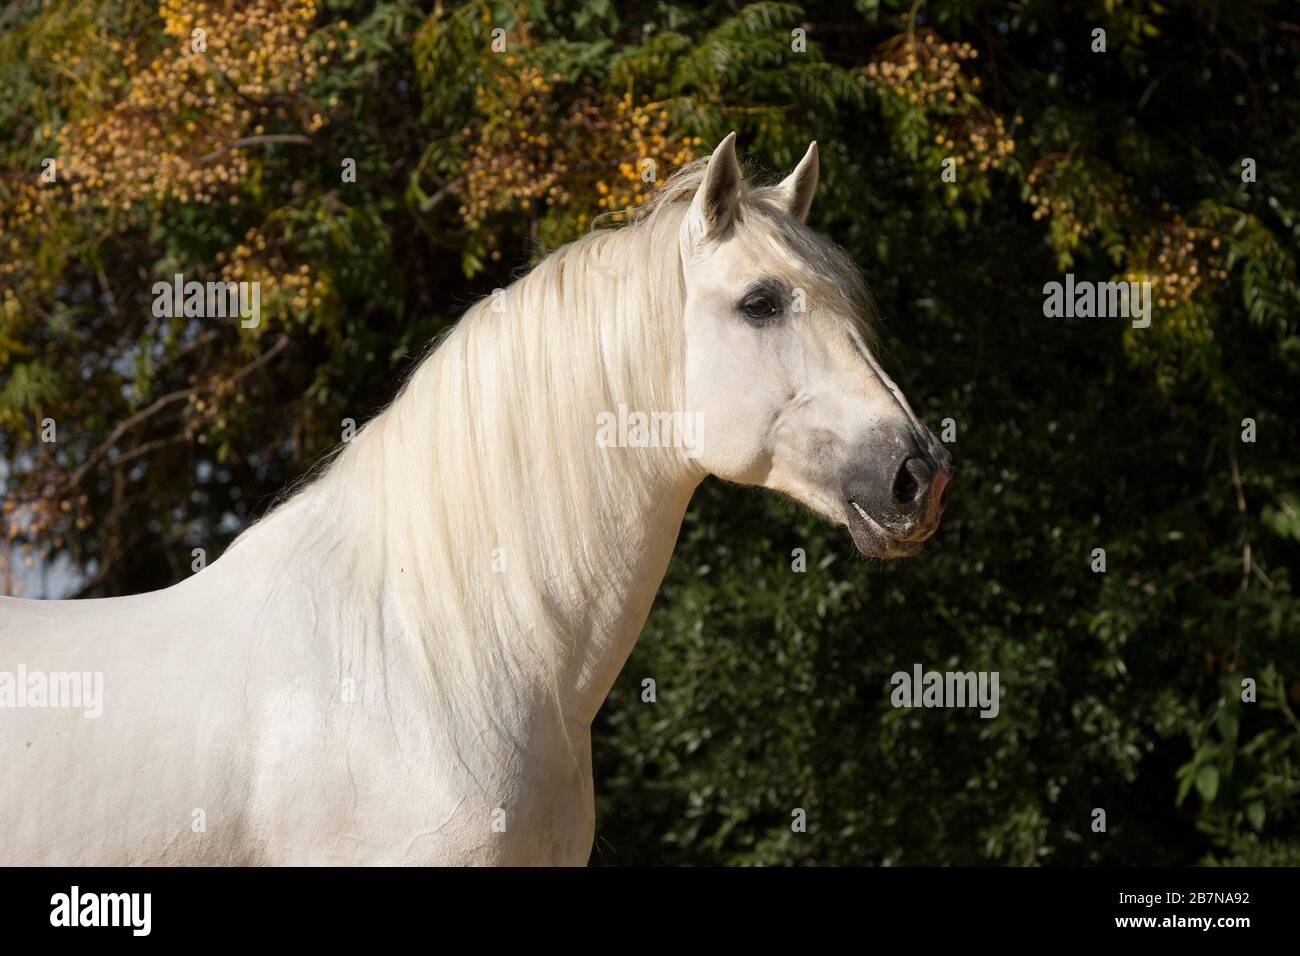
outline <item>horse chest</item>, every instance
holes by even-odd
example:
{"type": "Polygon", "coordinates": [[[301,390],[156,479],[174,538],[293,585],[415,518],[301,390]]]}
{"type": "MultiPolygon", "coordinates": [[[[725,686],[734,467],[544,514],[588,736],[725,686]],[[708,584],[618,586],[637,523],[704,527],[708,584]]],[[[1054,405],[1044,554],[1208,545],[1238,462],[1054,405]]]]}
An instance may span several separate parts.
{"type": "Polygon", "coordinates": [[[279,735],[259,753],[254,817],[268,822],[262,840],[268,862],[391,865],[581,865],[587,862],[594,836],[594,801],[588,736],[567,746],[453,733],[431,724],[394,735],[374,714],[374,721],[353,719],[349,728],[331,719],[299,721],[291,739],[279,735]]]}

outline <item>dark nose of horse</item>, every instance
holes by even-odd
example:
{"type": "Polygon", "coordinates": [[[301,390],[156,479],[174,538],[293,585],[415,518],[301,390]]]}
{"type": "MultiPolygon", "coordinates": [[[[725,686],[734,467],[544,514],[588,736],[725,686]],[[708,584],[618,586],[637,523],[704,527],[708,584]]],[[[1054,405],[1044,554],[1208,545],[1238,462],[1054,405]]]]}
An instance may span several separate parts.
{"type": "Polygon", "coordinates": [[[861,454],[850,465],[843,476],[843,493],[852,516],[857,514],[902,540],[923,540],[935,531],[944,505],[944,493],[951,476],[952,460],[950,453],[932,436],[905,428],[886,429],[875,431],[861,454]]]}
{"type": "Polygon", "coordinates": [[[920,524],[928,524],[936,521],[943,510],[946,486],[951,476],[951,456],[943,449],[937,459],[918,451],[906,455],[899,465],[893,483],[891,493],[893,505],[900,516],[920,524]]]}

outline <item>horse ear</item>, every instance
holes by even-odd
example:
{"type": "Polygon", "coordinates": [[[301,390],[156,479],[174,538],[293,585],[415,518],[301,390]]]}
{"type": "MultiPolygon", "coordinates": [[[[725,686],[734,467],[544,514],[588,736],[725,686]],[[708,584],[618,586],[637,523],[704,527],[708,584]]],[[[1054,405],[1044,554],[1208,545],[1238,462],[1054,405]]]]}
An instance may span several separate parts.
{"type": "Polygon", "coordinates": [[[703,180],[698,188],[682,225],[682,239],[688,249],[700,242],[723,232],[734,218],[739,201],[742,176],[735,148],[736,133],[732,132],[719,144],[710,157],[703,180]]]}
{"type": "Polygon", "coordinates": [[[817,144],[814,140],[810,145],[805,155],[793,172],[774,189],[778,202],[795,218],[802,222],[806,220],[819,179],[819,157],[817,144]]]}

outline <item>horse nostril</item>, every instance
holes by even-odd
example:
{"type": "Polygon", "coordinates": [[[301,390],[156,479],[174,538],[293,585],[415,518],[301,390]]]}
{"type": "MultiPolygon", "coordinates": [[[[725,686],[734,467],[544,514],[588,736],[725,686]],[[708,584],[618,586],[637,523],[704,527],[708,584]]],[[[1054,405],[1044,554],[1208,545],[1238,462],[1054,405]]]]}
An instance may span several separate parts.
{"type": "Polygon", "coordinates": [[[925,477],[923,468],[918,459],[910,457],[903,462],[898,471],[892,490],[892,495],[894,503],[901,506],[910,505],[918,498],[921,487],[918,477],[925,477]]]}

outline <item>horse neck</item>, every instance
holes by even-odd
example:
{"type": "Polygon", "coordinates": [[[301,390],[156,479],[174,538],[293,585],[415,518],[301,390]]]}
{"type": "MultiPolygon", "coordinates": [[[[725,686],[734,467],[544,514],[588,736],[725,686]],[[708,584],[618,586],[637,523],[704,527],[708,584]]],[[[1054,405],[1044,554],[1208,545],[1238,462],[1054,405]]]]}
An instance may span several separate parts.
{"type": "Polygon", "coordinates": [[[321,479],[304,493],[314,506],[301,511],[338,523],[339,546],[313,546],[332,565],[317,575],[322,589],[339,588],[362,606],[392,608],[415,667],[427,670],[430,693],[494,716],[516,713],[523,724],[557,705],[569,731],[588,726],[634,645],[670,558],[685,510],[702,473],[681,447],[599,447],[597,417],[624,407],[649,413],[678,409],[679,316],[661,314],[664,275],[634,274],[615,281],[571,255],[544,264],[505,292],[499,312],[486,303],[474,308],[416,373],[394,405],[361,432],[321,479]],[[660,287],[654,294],[636,286],[652,282],[660,287]]]}
{"type": "Polygon", "coordinates": [[[569,569],[570,580],[551,580],[548,592],[568,599],[576,612],[568,620],[571,643],[562,666],[562,691],[570,696],[564,704],[564,713],[578,727],[587,727],[612,688],[638,638],[667,569],[691,495],[697,482],[689,475],[682,480],[642,486],[639,494],[615,494],[610,500],[622,500],[622,505],[605,509],[587,533],[590,554],[603,556],[604,567],[591,562],[569,569]]]}

